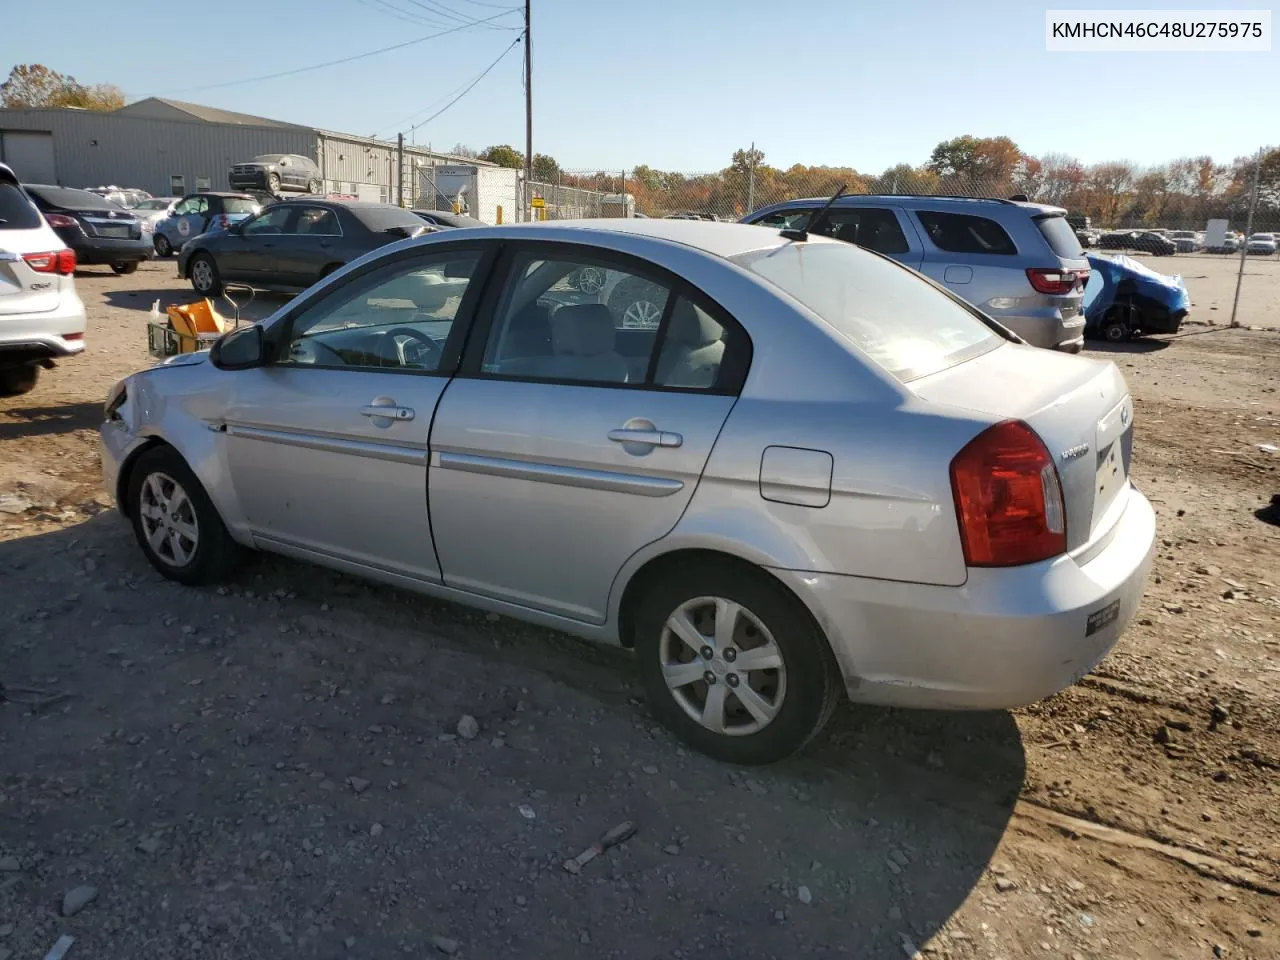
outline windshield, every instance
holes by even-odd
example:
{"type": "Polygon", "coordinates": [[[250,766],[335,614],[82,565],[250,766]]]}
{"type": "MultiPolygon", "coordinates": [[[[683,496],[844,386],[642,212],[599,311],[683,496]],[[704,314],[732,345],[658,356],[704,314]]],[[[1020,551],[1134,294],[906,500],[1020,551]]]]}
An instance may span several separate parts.
{"type": "Polygon", "coordinates": [[[743,254],[730,258],[740,266],[756,274],[806,306],[890,374],[905,381],[937,372],[997,346],[1005,340],[972,312],[906,268],[850,244],[834,243],[791,243],[771,249],[743,254]]]}
{"type": "Polygon", "coordinates": [[[251,162],[256,163],[263,164],[278,163],[283,155],[262,155],[254,158],[251,162]]]}

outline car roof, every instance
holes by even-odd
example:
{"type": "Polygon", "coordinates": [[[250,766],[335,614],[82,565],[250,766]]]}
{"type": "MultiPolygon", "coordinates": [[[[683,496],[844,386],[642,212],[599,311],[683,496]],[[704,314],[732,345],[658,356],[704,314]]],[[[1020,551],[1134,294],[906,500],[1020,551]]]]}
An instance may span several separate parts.
{"type": "MultiPolygon", "coordinates": [[[[705,220],[652,218],[600,218],[566,221],[549,221],[492,226],[462,228],[430,236],[450,239],[461,238],[471,233],[488,238],[521,239],[535,238],[548,241],[575,242],[590,242],[597,236],[638,236],[685,245],[715,256],[727,259],[744,253],[775,248],[789,242],[777,231],[759,226],[705,220]]],[[[841,242],[822,237],[810,237],[810,243],[836,243],[841,242]]]]}
{"type": "MultiPolygon", "coordinates": [[[[960,209],[981,205],[998,205],[1005,208],[1022,208],[1033,214],[1067,215],[1067,210],[1061,207],[1027,201],[1018,201],[992,197],[971,197],[923,194],[852,194],[839,197],[833,206],[857,206],[869,203],[889,203],[914,209],[921,207],[939,208],[953,205],[960,209]]],[[[762,209],[784,209],[788,207],[818,203],[824,204],[830,200],[830,195],[805,198],[799,198],[778,203],[762,209]]]]}

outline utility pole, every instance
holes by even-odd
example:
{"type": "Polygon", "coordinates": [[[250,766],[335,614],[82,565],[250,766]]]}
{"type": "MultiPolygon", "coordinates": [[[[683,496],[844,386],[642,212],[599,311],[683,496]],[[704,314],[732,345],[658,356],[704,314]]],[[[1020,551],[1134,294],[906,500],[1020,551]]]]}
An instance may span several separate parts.
{"type": "Polygon", "coordinates": [[[525,48],[524,73],[526,120],[526,143],[524,176],[526,196],[523,206],[526,211],[530,210],[528,203],[531,189],[533,154],[533,127],[531,29],[531,0],[524,0],[524,44],[525,48]]]}
{"type": "Polygon", "coordinates": [[[397,192],[397,205],[403,207],[404,203],[404,136],[402,132],[397,135],[397,174],[396,178],[397,192]]]}
{"type": "Polygon", "coordinates": [[[1260,148],[1256,157],[1254,175],[1247,216],[1244,238],[1240,244],[1240,254],[1237,278],[1229,326],[1233,328],[1237,327],[1237,312],[1243,275],[1247,253],[1248,239],[1252,232],[1252,226],[1259,192],[1261,163],[1264,150],[1260,148]]]}

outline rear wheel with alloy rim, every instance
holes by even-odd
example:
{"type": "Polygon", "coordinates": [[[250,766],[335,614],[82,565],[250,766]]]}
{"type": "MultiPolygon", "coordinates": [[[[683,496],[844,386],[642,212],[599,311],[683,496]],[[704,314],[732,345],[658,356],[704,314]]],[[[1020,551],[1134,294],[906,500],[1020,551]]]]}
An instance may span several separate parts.
{"type": "Polygon", "coordinates": [[[188,268],[188,272],[193,288],[199,293],[207,297],[211,297],[219,295],[221,291],[221,283],[216,264],[211,256],[205,253],[194,255],[188,268]]]}
{"type": "Polygon", "coordinates": [[[797,751],[822,729],[839,699],[839,674],[825,639],[804,606],[766,573],[729,565],[697,563],[664,574],[645,589],[635,604],[634,635],[639,668],[653,711],[670,729],[693,747],[717,759],[744,764],[772,763],[797,751]]]}

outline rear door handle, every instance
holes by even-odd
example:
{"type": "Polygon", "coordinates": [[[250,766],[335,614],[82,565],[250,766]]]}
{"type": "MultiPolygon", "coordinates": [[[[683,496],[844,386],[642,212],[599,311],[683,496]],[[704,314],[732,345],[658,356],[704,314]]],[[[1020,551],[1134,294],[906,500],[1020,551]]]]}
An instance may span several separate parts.
{"type": "Polygon", "coordinates": [[[415,412],[412,408],[400,406],[371,404],[361,408],[361,414],[366,417],[388,419],[399,421],[412,421],[415,417],[415,412]]]}
{"type": "Polygon", "coordinates": [[[611,441],[624,444],[667,447],[673,448],[682,446],[683,440],[681,434],[653,429],[637,429],[617,428],[609,431],[608,437],[611,441]]]}

